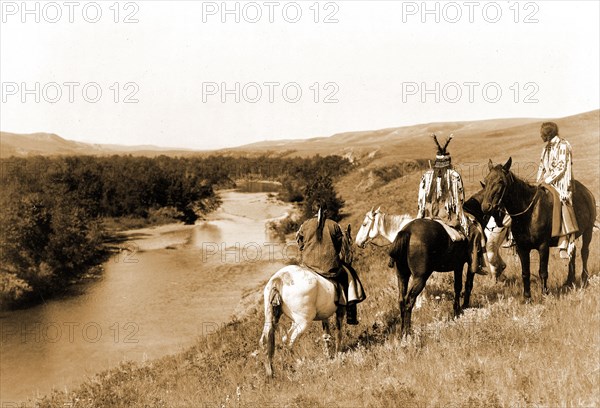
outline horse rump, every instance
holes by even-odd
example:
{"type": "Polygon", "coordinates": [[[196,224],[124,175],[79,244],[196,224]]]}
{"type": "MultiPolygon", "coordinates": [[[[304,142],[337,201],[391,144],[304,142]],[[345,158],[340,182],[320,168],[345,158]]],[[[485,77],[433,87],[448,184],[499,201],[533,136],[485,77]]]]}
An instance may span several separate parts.
{"type": "Polygon", "coordinates": [[[396,236],[389,252],[390,260],[388,266],[393,267],[395,263],[398,267],[407,266],[407,256],[408,246],[410,239],[410,232],[404,230],[400,230],[396,236]]]}

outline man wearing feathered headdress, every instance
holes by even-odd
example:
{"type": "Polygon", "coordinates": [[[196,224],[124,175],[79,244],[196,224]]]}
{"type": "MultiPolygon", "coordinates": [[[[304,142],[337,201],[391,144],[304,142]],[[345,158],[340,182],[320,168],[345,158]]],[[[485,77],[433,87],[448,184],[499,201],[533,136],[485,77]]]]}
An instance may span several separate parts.
{"type": "Polygon", "coordinates": [[[464,214],[462,206],[464,202],[464,190],[461,175],[452,167],[450,154],[446,149],[452,139],[453,135],[448,138],[443,146],[439,143],[434,133],[433,138],[438,148],[433,168],[425,172],[421,180],[418,198],[418,213],[417,218],[422,218],[426,217],[442,219],[449,225],[461,230],[467,237],[468,233],[468,222],[464,214]]]}
{"type": "Polygon", "coordinates": [[[446,150],[453,137],[451,134],[442,147],[434,133],[432,136],[437,148],[436,158],[433,167],[425,172],[421,179],[418,196],[418,211],[417,218],[425,218],[440,219],[448,225],[462,232],[465,237],[474,236],[470,245],[474,245],[477,256],[476,264],[472,265],[476,273],[484,275],[488,273],[484,268],[485,262],[483,258],[483,234],[480,228],[463,212],[463,204],[465,200],[463,183],[460,175],[452,166],[450,153],[446,150]],[[469,233],[475,231],[473,235],[469,233]]]}

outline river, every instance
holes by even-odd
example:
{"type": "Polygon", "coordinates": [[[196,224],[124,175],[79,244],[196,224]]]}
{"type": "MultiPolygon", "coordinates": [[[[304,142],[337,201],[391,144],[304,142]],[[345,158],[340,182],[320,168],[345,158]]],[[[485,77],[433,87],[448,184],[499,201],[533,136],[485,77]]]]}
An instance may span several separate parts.
{"type": "Polygon", "coordinates": [[[283,216],[290,208],[275,201],[264,192],[221,191],[223,205],[205,221],[197,222],[194,226],[169,225],[128,232],[128,240],[122,246],[124,250],[104,264],[104,272],[100,279],[84,284],[79,295],[50,300],[35,307],[3,313],[0,317],[0,406],[9,406],[13,403],[49,393],[52,389],[70,390],[86,378],[128,360],[140,362],[183,350],[193,344],[198,337],[211,332],[232,318],[244,292],[257,286],[283,265],[281,258],[283,245],[263,245],[271,240],[264,225],[267,220],[283,216]]]}

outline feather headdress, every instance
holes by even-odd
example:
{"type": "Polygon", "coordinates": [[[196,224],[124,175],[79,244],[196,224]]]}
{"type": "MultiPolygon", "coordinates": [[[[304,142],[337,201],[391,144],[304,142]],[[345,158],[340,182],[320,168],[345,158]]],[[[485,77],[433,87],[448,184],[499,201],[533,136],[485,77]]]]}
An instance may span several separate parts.
{"type": "Polygon", "coordinates": [[[449,156],[450,154],[446,150],[449,144],[453,137],[453,134],[450,134],[450,135],[446,140],[443,146],[440,144],[434,132],[432,135],[434,141],[437,146],[438,150],[437,152],[437,156],[449,156]]]}

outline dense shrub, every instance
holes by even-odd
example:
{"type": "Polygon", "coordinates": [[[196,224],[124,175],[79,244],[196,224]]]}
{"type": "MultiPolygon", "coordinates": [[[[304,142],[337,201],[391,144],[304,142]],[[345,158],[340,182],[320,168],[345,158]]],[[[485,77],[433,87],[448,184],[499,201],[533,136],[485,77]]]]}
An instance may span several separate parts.
{"type": "MultiPolygon", "coordinates": [[[[331,196],[332,185],[329,178],[343,173],[349,168],[350,162],[337,156],[302,158],[208,156],[204,157],[175,158],[164,156],[153,158],[114,155],[110,157],[94,157],[90,156],[13,158],[0,160],[0,204],[2,209],[0,213],[0,309],[12,301],[19,301],[28,296],[53,294],[103,259],[103,241],[106,227],[141,226],[178,220],[192,225],[198,217],[217,208],[220,202],[212,186],[230,186],[234,179],[245,177],[282,181],[285,199],[292,201],[323,199],[331,196]],[[307,188],[308,182],[316,179],[324,182],[307,188]]],[[[296,229],[296,221],[291,221],[283,230],[296,229]]]]}
{"type": "Polygon", "coordinates": [[[303,207],[303,219],[307,219],[314,216],[319,206],[323,207],[327,210],[326,216],[335,221],[339,221],[341,217],[339,213],[344,204],[343,200],[337,196],[331,177],[321,175],[316,177],[307,184],[304,195],[305,199],[303,207]]]}

